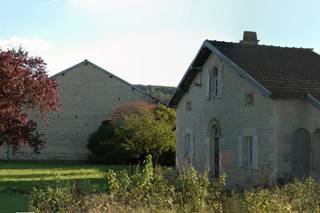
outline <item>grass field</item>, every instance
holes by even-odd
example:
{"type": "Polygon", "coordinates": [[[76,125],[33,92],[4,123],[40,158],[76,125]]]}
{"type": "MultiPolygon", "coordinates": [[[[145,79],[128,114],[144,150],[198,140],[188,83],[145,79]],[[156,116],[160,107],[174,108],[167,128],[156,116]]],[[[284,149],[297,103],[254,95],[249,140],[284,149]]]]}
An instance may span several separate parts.
{"type": "Polygon", "coordinates": [[[122,166],[94,165],[86,164],[64,163],[53,163],[31,162],[12,162],[0,161],[0,212],[9,213],[19,211],[25,211],[28,198],[28,192],[35,187],[44,187],[49,185],[51,186],[57,184],[58,180],[63,183],[77,180],[85,186],[96,184],[101,190],[105,187],[104,177],[105,173],[108,169],[120,170],[126,168],[122,166]]]}

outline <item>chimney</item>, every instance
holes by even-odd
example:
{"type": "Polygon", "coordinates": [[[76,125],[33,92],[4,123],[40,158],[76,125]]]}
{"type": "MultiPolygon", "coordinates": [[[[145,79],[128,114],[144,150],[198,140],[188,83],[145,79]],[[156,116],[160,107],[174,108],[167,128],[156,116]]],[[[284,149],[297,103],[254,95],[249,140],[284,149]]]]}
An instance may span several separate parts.
{"type": "Polygon", "coordinates": [[[259,40],[257,40],[257,34],[256,32],[248,31],[244,31],[243,36],[243,40],[240,41],[241,44],[257,45],[258,45],[259,40]]]}

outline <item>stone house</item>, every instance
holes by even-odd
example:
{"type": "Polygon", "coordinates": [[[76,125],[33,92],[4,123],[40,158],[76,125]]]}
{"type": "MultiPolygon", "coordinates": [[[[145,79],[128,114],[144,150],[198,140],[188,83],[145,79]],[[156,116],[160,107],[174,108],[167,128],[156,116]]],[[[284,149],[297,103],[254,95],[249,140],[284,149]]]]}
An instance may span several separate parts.
{"type": "MultiPolygon", "coordinates": [[[[38,131],[43,134],[43,140],[46,141],[45,148],[41,153],[37,155],[33,153],[29,147],[24,147],[15,154],[8,157],[11,159],[20,160],[73,160],[78,161],[86,160],[89,152],[86,146],[90,135],[97,130],[103,120],[106,120],[107,116],[119,106],[128,102],[137,101],[143,101],[156,104],[158,100],[125,81],[92,63],[85,59],[84,61],[69,68],[51,77],[56,80],[59,86],[60,100],[61,107],[58,112],[49,113],[47,121],[45,122],[39,118],[34,117],[38,124],[38,131]]],[[[1,147],[0,155],[0,159],[7,159],[7,147],[1,147]]]]}
{"type": "Polygon", "coordinates": [[[170,102],[170,106],[176,108],[177,117],[176,124],[176,163],[178,168],[184,167],[185,162],[190,162],[198,171],[209,170],[212,177],[217,177],[224,171],[227,175],[227,183],[233,187],[260,184],[266,177],[273,181],[292,176],[302,178],[310,175],[318,179],[320,172],[320,56],[311,49],[270,46],[258,44],[256,32],[244,32],[243,40],[238,43],[219,41],[205,40],[178,86],[177,90],[170,102]]]}

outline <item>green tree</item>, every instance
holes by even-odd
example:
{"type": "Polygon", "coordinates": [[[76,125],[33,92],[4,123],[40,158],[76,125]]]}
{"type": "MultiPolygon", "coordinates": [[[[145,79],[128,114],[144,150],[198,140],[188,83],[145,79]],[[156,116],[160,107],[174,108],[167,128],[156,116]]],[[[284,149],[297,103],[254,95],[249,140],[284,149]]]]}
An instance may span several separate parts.
{"type": "Polygon", "coordinates": [[[90,136],[88,142],[87,146],[89,150],[91,153],[89,156],[89,160],[96,163],[122,164],[127,163],[128,159],[127,154],[123,152],[125,150],[121,147],[121,143],[119,143],[115,140],[115,136],[114,129],[110,122],[108,121],[103,121],[97,131],[90,136]]]}
{"type": "Polygon", "coordinates": [[[176,90],[176,87],[163,86],[149,85],[134,85],[138,88],[144,91],[149,94],[158,99],[163,103],[167,104],[170,100],[171,98],[174,94],[176,90]]]}
{"type": "Polygon", "coordinates": [[[153,108],[145,108],[141,107],[137,112],[133,113],[124,114],[123,119],[115,128],[115,134],[118,141],[121,141],[123,148],[129,153],[132,158],[143,159],[148,155],[152,155],[153,159],[157,160],[160,155],[167,152],[173,152],[175,148],[175,135],[174,128],[175,118],[175,114],[174,110],[168,108],[162,105],[160,105],[153,108]]]}
{"type": "Polygon", "coordinates": [[[142,102],[130,102],[119,107],[111,114],[107,121],[103,122],[97,131],[89,139],[88,147],[91,152],[90,159],[96,162],[113,163],[136,163],[139,161],[144,159],[148,154],[152,155],[153,160],[157,162],[159,157],[159,162],[166,165],[173,165],[175,157],[175,111],[162,105],[155,105],[142,102]]]}

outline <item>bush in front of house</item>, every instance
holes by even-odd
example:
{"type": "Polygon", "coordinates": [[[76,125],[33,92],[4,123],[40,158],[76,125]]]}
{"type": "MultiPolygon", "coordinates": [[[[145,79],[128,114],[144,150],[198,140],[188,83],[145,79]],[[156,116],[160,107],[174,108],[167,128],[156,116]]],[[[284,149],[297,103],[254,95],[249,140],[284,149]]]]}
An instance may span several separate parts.
{"type": "Polygon", "coordinates": [[[213,211],[220,211],[222,204],[221,204],[224,187],[224,176],[221,177],[219,181],[214,182],[210,182],[207,173],[198,173],[191,167],[178,174],[174,169],[166,167],[154,167],[152,163],[152,158],[150,154],[144,162],[143,169],[137,168],[131,171],[128,170],[118,171],[109,170],[106,174],[106,191],[103,193],[79,193],[73,185],[69,186],[62,186],[54,188],[49,187],[43,190],[35,189],[31,195],[31,205],[30,210],[37,212],[146,212],[177,212],[181,210],[188,212],[204,211],[208,210],[213,211]]]}
{"type": "Polygon", "coordinates": [[[98,163],[117,164],[126,164],[131,160],[127,157],[128,155],[126,150],[122,148],[120,143],[116,140],[115,135],[114,128],[110,122],[111,121],[103,121],[96,132],[92,134],[89,138],[87,146],[90,152],[89,159],[90,162],[98,163]]]}
{"type": "Polygon", "coordinates": [[[207,173],[198,173],[191,166],[180,172],[176,172],[173,168],[154,167],[151,160],[151,156],[148,156],[142,169],[118,171],[109,170],[106,175],[106,191],[101,193],[91,192],[79,193],[74,186],[62,186],[55,188],[48,188],[44,190],[34,190],[31,195],[31,206],[30,210],[37,212],[232,212],[236,213],[241,212],[320,212],[320,184],[309,178],[303,181],[296,180],[281,187],[275,186],[271,188],[252,188],[242,192],[230,192],[225,189],[225,175],[221,175],[219,179],[211,182],[207,173]]]}
{"type": "Polygon", "coordinates": [[[142,102],[132,102],[121,106],[112,113],[107,120],[103,122],[96,132],[90,136],[88,146],[91,153],[89,159],[94,162],[113,164],[136,164],[143,161],[147,155],[151,155],[154,162],[158,162],[164,165],[174,165],[175,159],[175,111],[162,105],[155,105],[142,102]]]}
{"type": "Polygon", "coordinates": [[[44,189],[33,189],[30,195],[30,200],[29,204],[30,208],[29,210],[35,212],[71,212],[78,208],[77,203],[78,203],[77,198],[73,192],[73,188],[70,184],[66,186],[65,186],[48,187],[44,189]]]}

